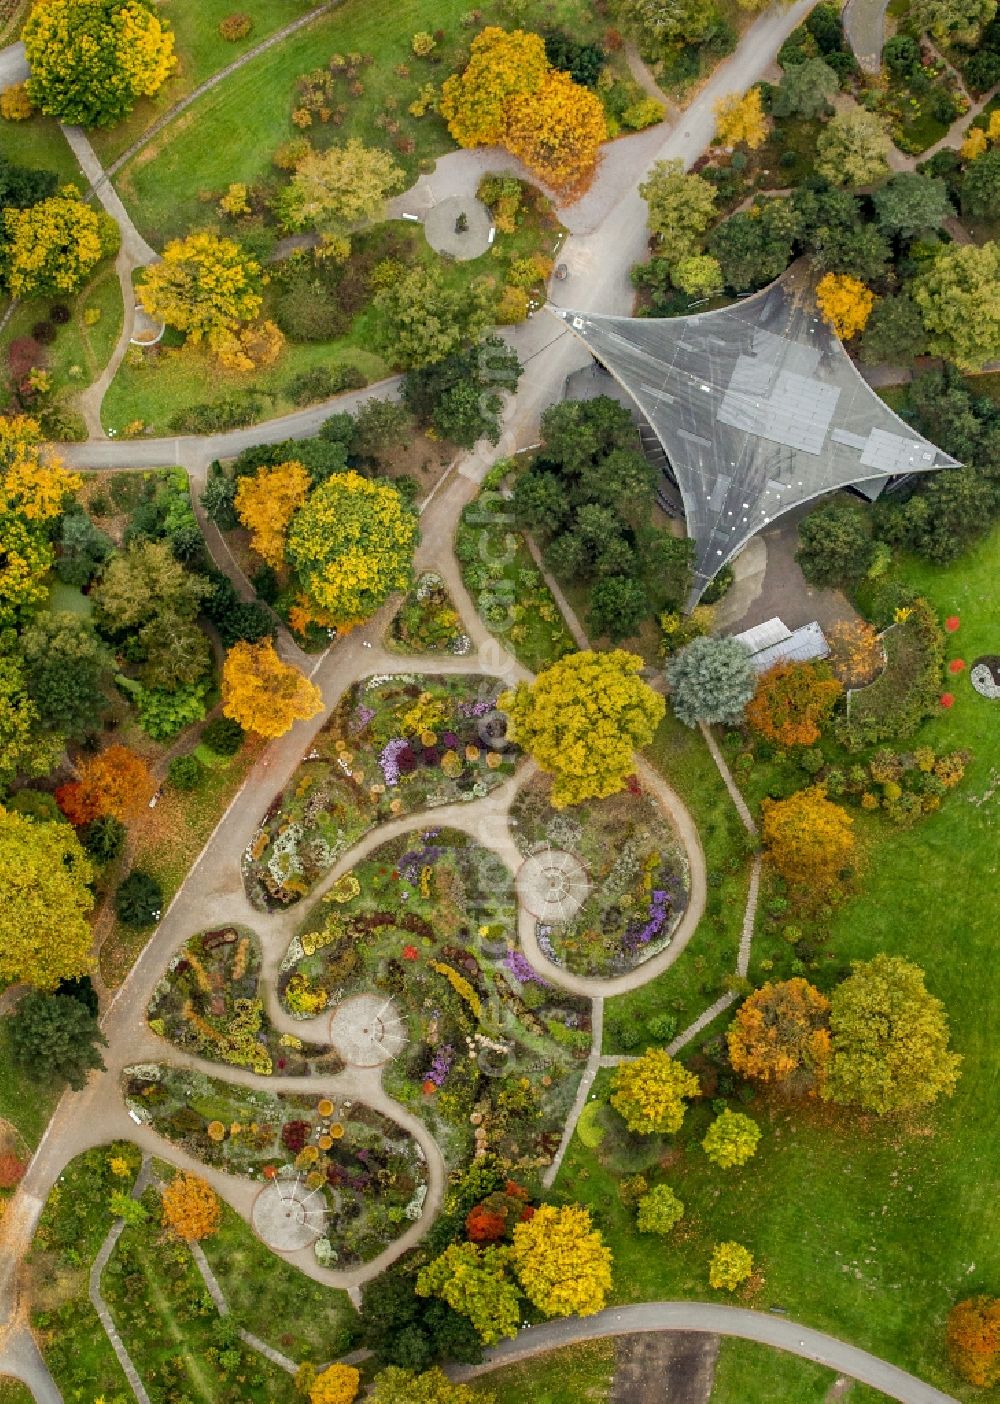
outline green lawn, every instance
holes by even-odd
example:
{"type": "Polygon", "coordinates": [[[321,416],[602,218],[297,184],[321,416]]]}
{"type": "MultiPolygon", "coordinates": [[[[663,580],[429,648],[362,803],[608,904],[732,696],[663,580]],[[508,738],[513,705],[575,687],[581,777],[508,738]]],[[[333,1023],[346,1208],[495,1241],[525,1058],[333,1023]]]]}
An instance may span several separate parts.
{"type": "Polygon", "coordinates": [[[238,1324],[297,1361],[324,1362],[348,1352],[355,1342],[356,1314],[345,1293],[322,1286],[271,1252],[257,1238],[244,1220],[224,1205],[221,1232],[203,1242],[203,1248],[238,1324]]]}
{"type": "Polygon", "coordinates": [[[682,797],[697,823],[706,857],[708,888],[706,911],[683,956],[660,976],[635,991],[609,999],[605,1005],[604,1051],[625,1052],[618,1031],[635,1027],[655,1014],[674,1013],[679,1032],[722,992],[724,977],[734,973],[749,880],[748,841],[735,809],[699,731],[685,727],[669,712],[659,729],[647,756],[682,797]]]}
{"type": "MultiPolygon", "coordinates": [[[[291,121],[296,77],[325,66],[333,53],[372,55],[373,62],[360,70],[364,93],[352,98],[343,82],[337,96],[348,108],[341,126],[317,124],[308,133],[320,147],[356,135],[371,144],[385,145],[390,140],[375,120],[399,122],[398,138],[413,140],[414,151],[394,153],[412,180],[453,144],[443,121],[432,112],[417,120],[406,110],[427,82],[442,83],[468,42],[468,33],[458,21],[470,9],[466,0],[397,0],[392,6],[372,5],[369,0],[344,0],[334,11],[264,54],[205,95],[124,168],[118,178],[119,189],[140,229],[155,247],[205,221],[207,212],[201,192],[217,198],[232,181],[254,183],[276,176],[270,160],[276,147],[299,132],[291,121]],[[415,31],[443,29],[446,36],[431,59],[416,59],[410,51],[410,37],[415,31]],[[399,64],[409,68],[409,77],[396,76],[399,64]]],[[[582,0],[533,1],[524,22],[564,23],[578,39],[599,34],[603,23],[582,0]]],[[[480,7],[485,19],[497,19],[497,0],[480,7]]]]}
{"type": "MultiPolygon", "coordinates": [[[[710,1404],[822,1404],[836,1377],[829,1369],[785,1352],[737,1338],[722,1337],[721,1341],[710,1404]]],[[[852,1404],[857,1404],[853,1392],[847,1395],[852,1404]]]]}
{"type": "Polygon", "coordinates": [[[38,116],[23,122],[0,121],[0,150],[5,158],[15,163],[50,170],[57,174],[61,183],[76,182],[81,189],[86,188],[86,182],[71,150],[55,120],[38,116]]]}
{"type": "Polygon", "coordinates": [[[559,1350],[519,1364],[492,1371],[474,1381],[473,1387],[477,1394],[493,1395],[497,1404],[577,1404],[607,1404],[614,1367],[614,1342],[605,1339],[559,1350]]]}
{"type": "Polygon", "coordinates": [[[166,14],[175,32],[175,49],[179,62],[173,75],[154,97],[140,101],[127,119],[110,128],[96,130],[89,135],[104,165],[108,165],[132,145],[153,122],[213,74],[226,67],[270,35],[315,8],[311,0],[241,0],[238,7],[230,0],[198,0],[197,4],[171,6],[166,14]],[[245,38],[235,42],[225,41],[218,33],[219,20],[237,11],[254,19],[253,31],[245,38]]]}
{"type": "Polygon", "coordinates": [[[49,308],[56,302],[64,303],[72,314],[69,322],[58,327],[55,341],[45,349],[47,368],[52,372],[54,393],[71,397],[94,381],[107,363],[121,333],[123,310],[120,285],[113,263],[106,261],[100,265],[92,279],[74,297],[34,298],[19,304],[0,337],[0,353],[4,353],[13,339],[30,335],[33,324],[48,319],[49,308]],[[92,326],[85,323],[84,312],[97,310],[101,316],[92,326]]]}
{"type": "MultiPolygon", "coordinates": [[[[999,1100],[987,991],[991,987],[998,909],[997,813],[1000,806],[1000,708],[974,694],[965,674],[952,684],[957,705],[928,723],[914,742],[966,747],[974,754],[964,781],[939,810],[909,830],[877,830],[883,836],[866,869],[861,892],[837,910],[829,949],[839,965],[883,951],[905,955],[926,969],[929,987],[949,1009],[955,1045],[966,1059],[956,1096],[928,1113],[901,1124],[758,1096],[748,1109],[765,1131],[756,1159],[745,1168],[727,1173],[711,1168],[699,1145],[711,1113],[706,1106],[694,1106],[677,1141],[678,1154],[665,1176],[687,1206],[686,1218],[662,1247],[640,1239],[617,1193],[618,1174],[575,1138],[557,1186],[562,1195],[587,1199],[616,1249],[616,1294],[622,1301],[678,1296],[724,1299],[707,1288],[707,1261],[713,1243],[733,1237],[751,1248],[763,1277],[752,1304],[761,1309],[780,1304],[796,1319],[828,1330],[917,1373],[959,1398],[973,1398],[949,1370],[943,1347],[944,1318],[955,1299],[993,1289],[1000,1275],[1000,1248],[994,1218],[999,1100]]],[[[954,613],[963,621],[949,648],[970,663],[981,653],[998,651],[996,582],[1000,560],[1000,529],[946,570],[907,560],[900,573],[929,597],[942,616],[954,613]]],[[[608,1076],[603,1074],[597,1092],[608,1092],[608,1076]]]]}
{"type": "Polygon", "coordinates": [[[51,1116],[62,1089],[61,1085],[29,1081],[20,1070],[12,1064],[7,1019],[0,1019],[0,1116],[12,1122],[31,1149],[35,1148],[51,1116]]]}
{"type": "Polygon", "coordinates": [[[159,1195],[151,1188],[142,1197],[151,1217],[145,1223],[125,1228],[102,1277],[102,1291],[134,1363],[155,1404],[184,1399],[214,1401],[220,1404],[289,1404],[297,1397],[290,1375],[239,1340],[236,1322],[218,1316],[187,1246],[163,1232],[159,1220],[159,1195]]]}

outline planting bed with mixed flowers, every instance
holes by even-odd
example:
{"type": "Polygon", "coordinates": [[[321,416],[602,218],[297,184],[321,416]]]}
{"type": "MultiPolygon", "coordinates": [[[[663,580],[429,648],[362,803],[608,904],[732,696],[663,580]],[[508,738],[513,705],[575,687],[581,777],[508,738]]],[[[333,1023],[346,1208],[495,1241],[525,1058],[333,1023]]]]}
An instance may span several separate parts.
{"type": "Polygon", "coordinates": [[[286,906],[300,899],[369,828],[408,812],[482,797],[513,773],[516,749],[505,740],[506,721],[495,705],[504,684],[483,674],[446,676],[403,674],[369,678],[349,689],[315,740],[313,748],[283,792],[275,798],[244,858],[244,877],[250,901],[262,909],[286,906]]]}
{"type": "Polygon", "coordinates": [[[541,775],[520,789],[511,810],[512,834],[526,856],[549,848],[573,853],[586,870],[591,887],[575,916],[562,922],[538,921],[537,932],[540,948],[551,961],[583,976],[613,976],[628,971],[665,949],[687,905],[687,866],[683,850],[669,821],[635,780],[622,793],[555,811],[549,803],[551,782],[541,775]]]}
{"type": "Polygon", "coordinates": [[[235,1175],[267,1181],[293,1170],[301,1175],[307,1189],[323,1193],[328,1211],[326,1248],[316,1246],[319,1261],[348,1263],[372,1259],[419,1217],[426,1192],[426,1173],[422,1149],[404,1129],[368,1106],[311,1095],[280,1094],[235,1086],[199,1073],[148,1063],[124,1070],[127,1108],[161,1135],[200,1160],[235,1175]]]}
{"type": "Polygon", "coordinates": [[[561,992],[537,975],[516,946],[516,908],[511,875],[501,860],[461,832],[430,828],[395,838],[341,878],[292,943],[279,980],[279,993],[290,1012],[305,1018],[354,995],[377,988],[392,998],[406,1025],[408,1042],[396,1060],[385,1067],[384,1088],[426,1120],[451,1166],[488,1151],[501,1155],[520,1174],[528,1177],[550,1162],[590,1046],[590,1002],[561,992]]]}
{"type": "Polygon", "coordinates": [[[318,1072],[328,1075],[338,1073],[344,1064],[329,1046],[305,1043],[291,1034],[281,1034],[270,1024],[259,987],[261,959],[258,937],[245,930],[229,927],[194,935],[173,957],[148,1006],[149,1028],[184,1050],[211,1060],[248,1068],[256,1074],[296,1076],[318,1072]]]}
{"type": "Polygon", "coordinates": [[[441,577],[428,571],[419,577],[392,621],[386,635],[386,645],[397,652],[406,654],[445,653],[463,656],[471,650],[471,641],[463,629],[461,618],[441,577]]]}

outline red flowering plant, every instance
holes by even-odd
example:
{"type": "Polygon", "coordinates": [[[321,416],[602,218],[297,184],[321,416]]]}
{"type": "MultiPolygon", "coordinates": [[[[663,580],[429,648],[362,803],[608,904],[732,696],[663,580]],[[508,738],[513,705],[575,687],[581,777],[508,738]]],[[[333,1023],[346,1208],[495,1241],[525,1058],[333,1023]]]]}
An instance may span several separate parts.
{"type": "Polygon", "coordinates": [[[956,674],[961,673],[965,668],[965,661],[959,657],[951,660],[948,666],[949,673],[956,674]]]}
{"type": "Polygon", "coordinates": [[[960,626],[960,621],[959,617],[955,615],[950,615],[945,622],[945,629],[950,633],[957,631],[960,626]]]}
{"type": "Polygon", "coordinates": [[[949,692],[944,692],[940,698],[940,705],[947,710],[954,706],[955,699],[954,695],[949,692]]]}
{"type": "Polygon", "coordinates": [[[416,961],[419,957],[419,953],[416,947],[411,944],[408,944],[402,948],[402,954],[403,958],[409,961],[416,961]]]}

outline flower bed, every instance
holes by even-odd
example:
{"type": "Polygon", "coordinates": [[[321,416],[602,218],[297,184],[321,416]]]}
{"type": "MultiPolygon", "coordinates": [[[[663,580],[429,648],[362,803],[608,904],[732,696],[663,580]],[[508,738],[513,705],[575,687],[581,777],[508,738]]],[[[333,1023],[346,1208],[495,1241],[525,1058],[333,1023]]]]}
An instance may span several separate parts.
{"type": "Polygon", "coordinates": [[[290,1011],[304,1017],[359,993],[379,989],[392,998],[406,1026],[408,1044],[385,1070],[385,1089],[426,1119],[452,1166],[488,1150],[507,1158],[513,1170],[528,1177],[551,1160],[590,1045],[590,1002],[565,994],[538,977],[514,944],[516,911],[512,877],[500,860],[460,832],[430,828],[392,840],[342,878],[292,943],[279,980],[279,992],[290,1011]]]}
{"type": "Polygon", "coordinates": [[[323,1193],[329,1213],[327,1235],[316,1252],[321,1262],[349,1263],[373,1259],[419,1215],[427,1189],[422,1149],[401,1127],[367,1106],[309,1095],[278,1094],[235,1086],[197,1073],[154,1063],[125,1069],[125,1093],[128,1110],[167,1139],[207,1164],[250,1179],[269,1180],[289,1169],[300,1173],[307,1188],[323,1193]]]}
{"type": "Polygon", "coordinates": [[[547,848],[567,851],[579,859],[587,871],[592,886],[574,917],[562,922],[538,922],[537,933],[541,949],[553,961],[583,976],[612,976],[628,971],[666,948],[687,904],[687,862],[674,830],[652,798],[642,793],[637,785],[617,795],[556,811],[549,805],[550,781],[541,776],[520,789],[511,811],[512,832],[519,847],[525,855],[547,848]]]}
{"type": "Polygon", "coordinates": [[[943,635],[934,612],[924,600],[918,599],[902,619],[883,634],[887,662],[885,670],[871,685],[847,694],[847,717],[837,725],[838,738],[849,750],[860,750],[866,746],[911,735],[924,719],[937,711],[944,665],[943,635]]]}
{"type": "Polygon", "coordinates": [[[471,641],[463,629],[461,618],[440,576],[433,572],[421,575],[390,624],[386,637],[387,646],[397,652],[406,654],[441,653],[464,655],[471,650],[471,641]]]}
{"type": "Polygon", "coordinates": [[[481,797],[512,774],[516,751],[505,742],[505,719],[494,706],[504,684],[485,675],[442,676],[403,674],[373,677],[350,688],[314,742],[314,748],[270,808],[244,858],[244,877],[250,901],[262,908],[289,905],[302,897],[369,828],[403,813],[481,797]]]}
{"type": "Polygon", "coordinates": [[[261,957],[259,941],[252,933],[232,927],[194,935],[173,957],[148,1006],[149,1028],[181,1048],[210,1060],[248,1068],[260,1075],[303,1075],[318,1072],[329,1075],[341,1071],[343,1064],[329,1046],[304,1043],[293,1035],[277,1033],[268,1019],[259,988],[261,957]]]}

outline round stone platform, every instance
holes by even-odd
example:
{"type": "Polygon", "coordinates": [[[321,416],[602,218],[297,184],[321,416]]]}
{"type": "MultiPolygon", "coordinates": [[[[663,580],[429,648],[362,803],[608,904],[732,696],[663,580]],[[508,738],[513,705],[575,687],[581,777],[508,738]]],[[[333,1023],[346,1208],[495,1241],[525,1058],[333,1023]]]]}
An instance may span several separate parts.
{"type": "Polygon", "coordinates": [[[384,995],[363,994],[345,1000],[334,1010],[330,1020],[330,1040],[345,1063],[358,1067],[371,1067],[380,1065],[396,1057],[406,1043],[406,1030],[394,1003],[384,995]]]}
{"type": "Polygon", "coordinates": [[[436,252],[459,261],[466,261],[479,257],[487,251],[491,244],[492,218],[487,207],[475,197],[449,196],[430,208],[424,219],[424,231],[428,242],[436,252]],[[461,232],[455,227],[464,214],[468,227],[461,232]]]}
{"type": "Polygon", "coordinates": [[[566,850],[547,848],[528,857],[517,873],[516,886],[518,895],[527,910],[537,919],[544,922],[565,922],[570,920],[581,907],[590,889],[590,881],[585,867],[581,860],[566,850]]]}
{"type": "Polygon", "coordinates": [[[251,1216],[253,1226],[259,1237],[271,1248],[280,1252],[293,1252],[312,1245],[326,1232],[326,1203],[322,1192],[308,1190],[300,1180],[274,1180],[260,1191],[253,1205],[251,1216]]]}

